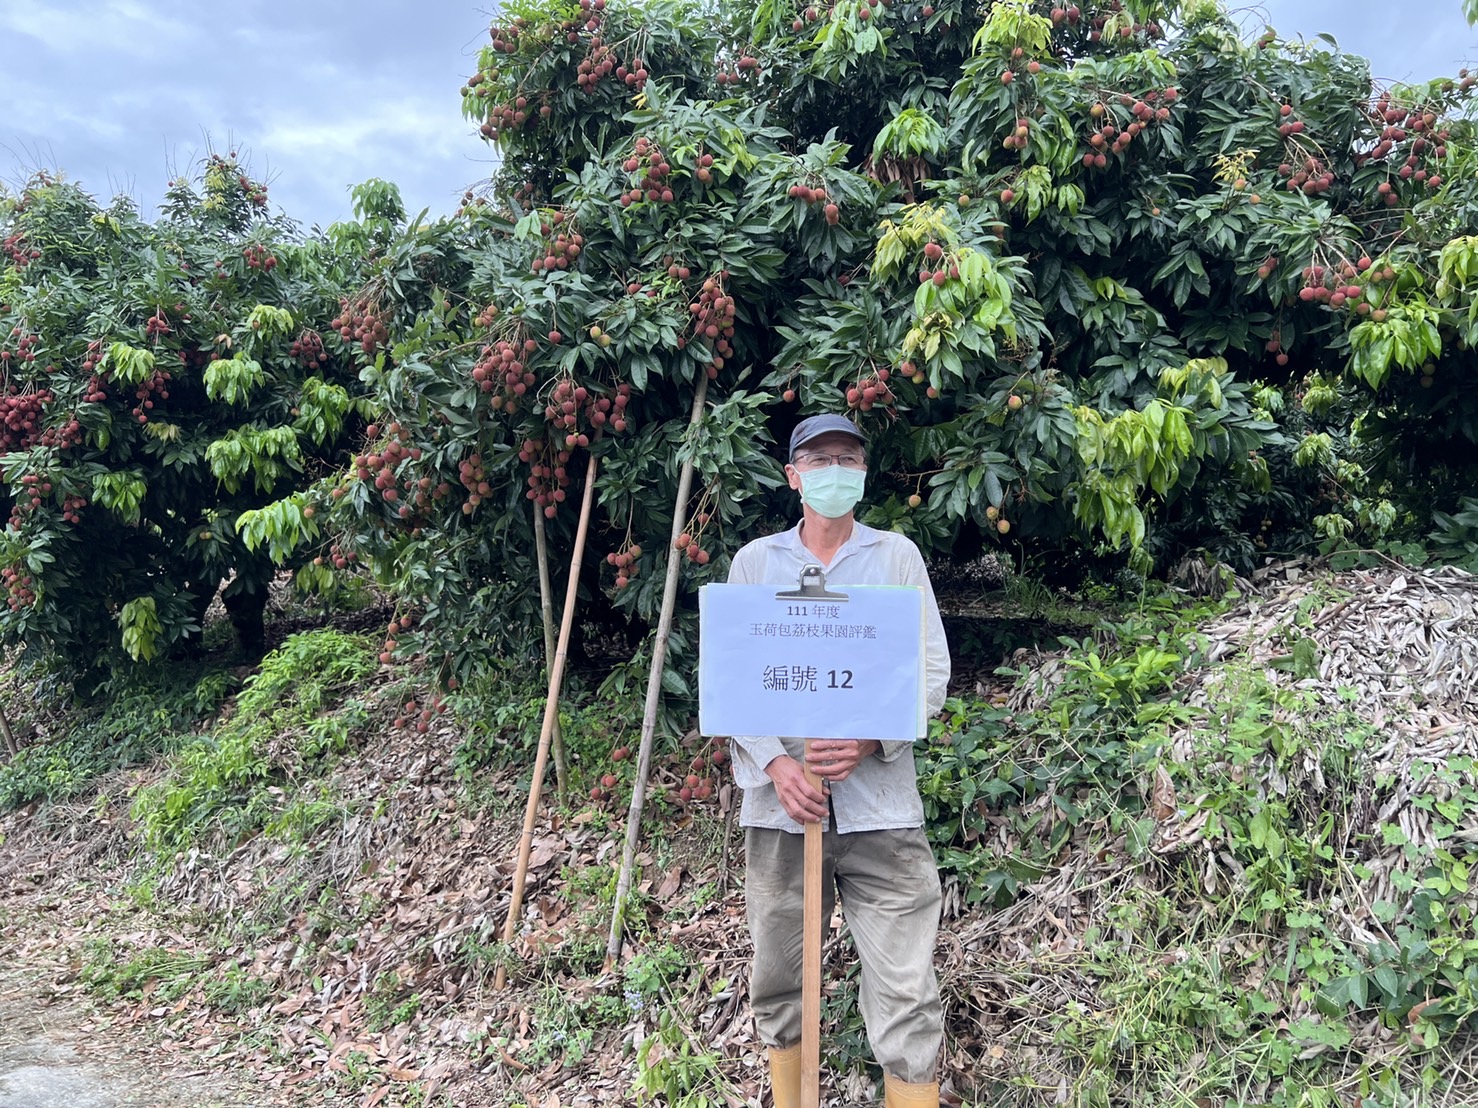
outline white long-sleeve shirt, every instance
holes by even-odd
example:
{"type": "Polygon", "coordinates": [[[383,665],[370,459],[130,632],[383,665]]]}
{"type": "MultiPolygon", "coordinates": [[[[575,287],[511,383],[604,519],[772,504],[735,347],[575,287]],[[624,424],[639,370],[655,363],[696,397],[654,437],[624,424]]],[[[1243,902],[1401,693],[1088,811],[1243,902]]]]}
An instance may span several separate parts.
{"type": "MultiPolygon", "coordinates": [[[[871,528],[859,523],[825,568],[827,588],[861,585],[915,585],[923,588],[925,607],[925,687],[926,715],[934,716],[944,704],[950,672],[949,651],[935,596],[919,549],[907,536],[871,528]]],[[[831,784],[832,807],[839,833],[922,827],[923,813],[909,741],[885,741],[877,754],[862,761],[846,779],[831,784]]],[[[736,781],[744,789],[740,825],[803,832],[803,827],[787,815],[764,768],[776,757],[785,754],[802,761],[805,743],[800,738],[733,737],[733,768],[736,781]]],[[[798,527],[750,542],[734,556],[728,579],[731,584],[797,585],[802,567],[818,560],[803,544],[798,527]]]]}

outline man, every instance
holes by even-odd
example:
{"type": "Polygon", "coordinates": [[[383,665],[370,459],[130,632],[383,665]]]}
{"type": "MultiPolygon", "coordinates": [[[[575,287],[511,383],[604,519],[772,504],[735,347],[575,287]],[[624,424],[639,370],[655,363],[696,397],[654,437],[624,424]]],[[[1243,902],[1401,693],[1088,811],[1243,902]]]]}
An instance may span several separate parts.
{"type": "MultiPolygon", "coordinates": [[[[750,996],[759,1035],[768,1048],[775,1108],[799,1105],[803,918],[803,824],[818,820],[824,824],[823,919],[830,919],[834,894],[839,893],[861,962],[860,1006],[875,1057],[885,1072],[886,1108],[938,1108],[935,1062],[942,1039],[942,1013],[932,959],[941,901],[937,867],[925,836],[911,743],[904,741],[813,741],[807,761],[823,785],[809,785],[803,767],[804,743],[772,737],[734,737],[734,774],[744,793],[740,821],[746,829],[746,906],[754,948],[750,996]]],[[[856,585],[917,585],[924,590],[926,614],[926,703],[929,716],[940,711],[951,667],[942,623],[921,554],[906,536],[867,527],[853,517],[866,477],[865,443],[856,425],[840,415],[818,415],[802,420],[791,435],[787,478],[801,496],[802,518],[797,528],[749,543],[734,556],[729,582],[795,587],[804,564],[821,563],[829,589],[856,585]]]]}

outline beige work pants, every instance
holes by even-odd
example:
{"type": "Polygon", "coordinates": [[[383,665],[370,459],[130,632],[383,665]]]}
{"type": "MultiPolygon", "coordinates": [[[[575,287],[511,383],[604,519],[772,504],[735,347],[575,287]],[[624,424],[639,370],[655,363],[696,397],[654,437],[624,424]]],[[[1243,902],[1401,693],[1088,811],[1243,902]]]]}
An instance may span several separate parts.
{"type": "MultiPolygon", "coordinates": [[[[933,957],[941,900],[937,867],[922,828],[840,834],[828,828],[823,837],[823,927],[831,916],[835,895],[839,892],[847,924],[858,951],[861,969],[860,1006],[875,1059],[887,1074],[911,1084],[933,1081],[942,1037],[942,1014],[933,957]]],[[[748,828],[746,832],[746,913],[754,947],[751,975],[751,1002],[760,1038],[767,1046],[790,1047],[801,1038],[803,923],[803,835],[772,829],[748,828]]]]}

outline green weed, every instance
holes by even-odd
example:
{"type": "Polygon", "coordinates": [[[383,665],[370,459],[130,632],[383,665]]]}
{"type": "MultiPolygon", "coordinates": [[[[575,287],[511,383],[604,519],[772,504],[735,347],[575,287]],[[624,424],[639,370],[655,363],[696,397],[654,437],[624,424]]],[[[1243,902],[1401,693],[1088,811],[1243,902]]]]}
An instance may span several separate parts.
{"type": "Polygon", "coordinates": [[[211,733],[190,744],[174,758],[167,777],[138,791],[131,807],[147,848],[166,858],[212,827],[234,837],[270,825],[299,834],[332,815],[320,807],[302,809],[291,818],[281,818],[270,786],[302,766],[346,749],[352,734],[368,720],[367,710],[351,693],[375,671],[369,640],[329,628],[293,636],[266,658],[238,696],[235,712],[211,733]],[[269,748],[288,740],[286,760],[271,761],[269,748]]]}
{"type": "Polygon", "coordinates": [[[738,1102],[738,1091],[725,1075],[721,1060],[695,1040],[695,1036],[671,1008],[661,1012],[655,1033],[647,1036],[637,1048],[636,1074],[631,1090],[638,1105],[661,1103],[670,1108],[722,1108],[738,1102]]]}
{"type": "MultiPolygon", "coordinates": [[[[58,801],[78,795],[107,773],[138,764],[189,742],[200,725],[218,712],[239,683],[229,671],[173,661],[169,666],[148,667],[131,683],[100,695],[96,702],[67,713],[65,731],[30,743],[0,768],[0,810],[7,810],[38,800],[58,801]]],[[[12,703],[7,710],[19,726],[29,708],[12,703]]]]}
{"type": "Polygon", "coordinates": [[[364,998],[366,1029],[372,1032],[382,1031],[410,1021],[420,1011],[421,999],[419,993],[407,989],[397,973],[391,972],[378,975],[364,998]]]}
{"type": "Polygon", "coordinates": [[[111,939],[93,939],[85,943],[79,977],[90,990],[104,1000],[140,1000],[146,997],[165,1003],[173,1002],[190,991],[199,975],[207,968],[207,961],[203,956],[174,951],[161,947],[144,948],[125,958],[111,939]]]}

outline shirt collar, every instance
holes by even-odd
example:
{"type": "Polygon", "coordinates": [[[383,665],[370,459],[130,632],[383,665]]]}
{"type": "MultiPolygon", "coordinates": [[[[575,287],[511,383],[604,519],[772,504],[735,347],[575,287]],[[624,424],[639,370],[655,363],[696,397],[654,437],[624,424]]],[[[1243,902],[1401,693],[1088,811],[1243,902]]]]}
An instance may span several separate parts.
{"type": "MultiPolygon", "coordinates": [[[[846,552],[876,545],[882,539],[882,532],[866,525],[855,519],[852,533],[833,558],[833,564],[846,552]]],[[[786,532],[788,543],[794,554],[803,560],[815,560],[815,555],[806,548],[800,537],[801,520],[796,525],[786,532]]]]}

